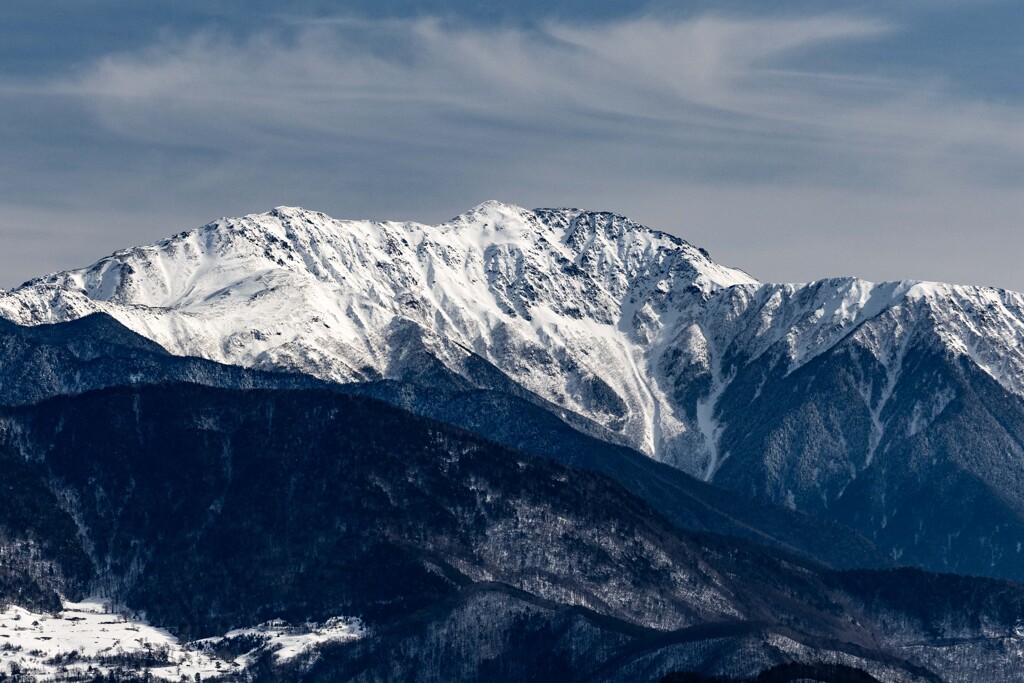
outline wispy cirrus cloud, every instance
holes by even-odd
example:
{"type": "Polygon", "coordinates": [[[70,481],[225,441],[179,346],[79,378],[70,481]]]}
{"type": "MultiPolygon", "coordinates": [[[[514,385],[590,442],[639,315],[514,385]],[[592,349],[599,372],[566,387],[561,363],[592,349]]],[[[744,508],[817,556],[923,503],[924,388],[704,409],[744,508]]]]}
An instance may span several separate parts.
{"type": "Polygon", "coordinates": [[[411,134],[409,142],[426,141],[421,129],[443,123],[510,126],[510,132],[548,128],[604,132],[626,120],[666,127],[683,123],[742,132],[792,120],[792,105],[814,89],[795,87],[803,75],[761,71],[775,60],[829,41],[870,39],[888,31],[884,24],[863,19],[832,17],[782,21],[733,20],[711,17],[666,23],[647,18],[586,27],[552,23],[534,30],[450,26],[433,19],[390,21],[349,20],[256,34],[239,43],[203,31],[182,41],[172,39],[142,52],[107,56],[72,80],[50,84],[54,90],[86,100],[108,126],[139,137],[174,135],[183,122],[191,129],[220,131],[227,126],[239,136],[269,126],[346,135],[353,131],[344,124],[363,123],[371,136],[411,134]],[[384,123],[405,124],[387,130],[384,123]]]}
{"type": "MultiPolygon", "coordinates": [[[[901,27],[872,17],[829,14],[781,18],[708,15],[686,19],[647,17],[583,24],[550,21],[534,28],[481,26],[430,19],[376,20],[344,18],[282,24],[237,38],[210,30],[166,37],[143,49],[106,55],[69,73],[0,94],[19,103],[0,122],[15,131],[29,127],[43,108],[59,107],[78,140],[75,170],[54,163],[67,149],[49,136],[41,150],[21,147],[22,176],[2,186],[4,197],[33,196],[28,186],[67,180],[68,192],[48,209],[57,221],[75,215],[102,216],[102,201],[120,197],[121,220],[194,223],[225,213],[260,210],[277,203],[302,203],[343,216],[441,219],[484,198],[499,197],[526,204],[578,204],[622,211],[725,252],[725,259],[769,278],[799,279],[853,271],[873,277],[918,276],[967,280],[993,272],[964,270],[962,260],[928,254],[929,271],[904,269],[906,251],[926,237],[967,244],[964,226],[984,221],[997,238],[1010,241],[1023,209],[1024,123],[1021,107],[969,99],[949,90],[938,73],[932,79],[819,65],[817,55],[840,44],[869,50],[881,41],[898,39],[901,27]],[[873,247],[892,255],[865,258],[873,247]]],[[[1008,270],[996,283],[1024,288],[1008,270]]]]}

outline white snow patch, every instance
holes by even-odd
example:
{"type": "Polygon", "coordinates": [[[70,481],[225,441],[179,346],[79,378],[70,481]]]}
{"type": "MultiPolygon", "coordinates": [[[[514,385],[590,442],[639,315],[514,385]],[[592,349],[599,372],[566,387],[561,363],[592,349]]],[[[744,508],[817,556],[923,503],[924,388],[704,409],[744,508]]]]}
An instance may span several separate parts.
{"type": "Polygon", "coordinates": [[[364,635],[365,630],[360,620],[354,618],[336,617],[324,623],[306,623],[297,627],[280,620],[271,621],[252,628],[237,629],[229,632],[224,636],[197,641],[196,645],[214,645],[227,639],[243,637],[251,637],[264,643],[261,647],[247,653],[234,660],[240,666],[247,666],[253,662],[255,652],[271,651],[276,661],[285,662],[312,651],[319,646],[331,642],[345,642],[357,639],[364,635]]]}
{"type": "Polygon", "coordinates": [[[711,481],[720,467],[725,458],[719,453],[719,441],[723,428],[715,417],[715,409],[731,378],[722,379],[721,355],[716,349],[713,341],[706,332],[702,330],[704,336],[711,373],[711,386],[707,394],[697,401],[696,412],[698,427],[704,439],[708,454],[708,460],[703,475],[704,481],[711,481]]]}
{"type": "Polygon", "coordinates": [[[241,673],[262,651],[271,651],[278,662],[288,661],[325,643],[357,639],[365,633],[362,624],[356,619],[334,618],[323,624],[307,624],[294,628],[278,621],[252,628],[235,630],[223,636],[184,644],[165,630],[113,611],[109,603],[99,599],[88,599],[81,602],[65,602],[61,611],[56,614],[34,612],[16,605],[10,605],[0,612],[0,672],[9,673],[15,671],[38,680],[71,674],[106,673],[116,669],[145,670],[160,679],[175,681],[184,676],[190,680],[197,674],[206,679],[241,673]],[[210,646],[224,639],[242,635],[257,635],[260,646],[232,661],[225,661],[213,654],[210,646]]]}
{"type": "Polygon", "coordinates": [[[176,681],[184,674],[191,680],[197,672],[204,678],[227,673],[229,668],[217,660],[183,645],[172,635],[143,621],[129,619],[112,611],[107,603],[95,598],[80,602],[66,602],[59,614],[37,613],[12,604],[0,613],[0,670],[17,670],[37,678],[55,676],[63,672],[84,673],[89,670],[107,672],[120,667],[115,660],[130,658],[138,662],[138,669],[147,668],[155,677],[176,681]]]}

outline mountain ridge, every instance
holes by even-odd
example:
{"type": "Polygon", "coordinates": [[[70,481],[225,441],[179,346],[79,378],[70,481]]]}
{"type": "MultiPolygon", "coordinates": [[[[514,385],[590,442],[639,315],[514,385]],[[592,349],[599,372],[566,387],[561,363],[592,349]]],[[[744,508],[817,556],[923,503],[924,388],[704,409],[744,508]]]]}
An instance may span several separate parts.
{"type": "Polygon", "coordinates": [[[1024,477],[1024,342],[1024,296],[1003,290],[912,281],[877,283],[842,277],[800,285],[762,284],[744,272],[715,264],[701,249],[613,213],[558,209],[529,210],[491,200],[441,225],[334,220],[324,214],[286,207],[214,223],[151,245],[118,252],[91,267],[44,276],[0,296],[0,315],[22,324],[56,322],[102,311],[176,355],[192,356],[260,369],[300,372],[333,382],[401,381],[422,373],[434,362],[457,376],[466,374],[475,354],[539,397],[600,425],[616,440],[708,481],[850,524],[896,556],[930,567],[1024,578],[1024,560],[1015,545],[1024,539],[1024,515],[998,510],[969,531],[949,510],[929,525],[925,540],[908,526],[892,539],[891,520],[918,514],[902,501],[938,495],[931,487],[976,486],[1015,509],[1013,485],[1024,477]],[[999,566],[969,565],[967,535],[981,534],[987,544],[1010,528],[1011,540],[1000,540],[999,566]],[[951,434],[986,422],[995,426],[972,440],[970,453],[951,434]],[[942,536],[956,537],[963,550],[950,555],[937,544],[942,536]]]}
{"type": "MultiPolygon", "coordinates": [[[[294,369],[337,382],[401,376],[401,367],[391,369],[385,339],[394,320],[408,318],[427,331],[450,336],[454,344],[434,342],[432,351],[457,368],[459,348],[469,348],[493,361],[506,341],[527,351],[570,356],[547,382],[526,382],[531,390],[601,422],[615,421],[607,406],[585,406],[587,389],[627,398],[628,425],[620,426],[631,446],[711,479],[718,464],[713,410],[726,370],[717,366],[730,346],[739,346],[754,361],[776,345],[785,345],[792,371],[855,333],[860,325],[897,306],[934,308],[936,300],[952,301],[960,311],[980,300],[1003,309],[1014,322],[1013,339],[1024,338],[1024,297],[1004,290],[905,280],[875,284],[855,278],[835,278],[804,284],[763,284],[739,270],[719,267],[703,251],[682,240],[612,213],[557,209],[528,210],[491,199],[441,225],[334,220],[322,213],[282,206],[264,214],[221,220],[151,245],[121,250],[89,267],[35,278],[0,298],[0,313],[20,324],[56,322],[101,309],[173,352],[240,365],[294,369]],[[665,348],[645,354],[643,347],[690,347],[684,361],[702,368],[711,386],[694,415],[682,415],[658,393],[666,393],[662,378],[623,377],[607,392],[597,363],[559,338],[558,327],[581,322],[570,332],[584,343],[607,336],[585,323],[614,327],[625,340],[601,339],[604,344],[630,346],[608,349],[620,375],[658,374],[652,366],[665,348]],[[194,318],[232,314],[218,299],[234,296],[233,307],[253,305],[259,297],[278,300],[256,318],[293,322],[279,309],[294,306],[333,332],[322,336],[310,329],[281,341],[244,326],[251,321],[242,316],[226,329],[203,329],[194,318]],[[324,297],[368,294],[332,311],[334,327],[316,314],[332,307],[324,297]],[[660,266],[646,287],[632,287],[644,267],[660,266]],[[697,296],[695,300],[656,305],[681,289],[697,296]],[[283,286],[298,290],[292,301],[273,296],[283,286]],[[571,280],[585,269],[593,281],[576,287],[571,280]],[[559,270],[569,272],[545,293],[537,287],[556,279],[559,270]],[[453,232],[471,239],[447,245],[443,237],[453,232]],[[440,278],[444,257],[456,272],[440,278]],[[485,269],[462,254],[489,259],[485,269]],[[530,246],[550,249],[518,258],[530,246]],[[541,244],[522,244],[524,231],[541,244]],[[175,320],[159,320],[161,312],[175,313],[175,320]],[[378,249],[359,249],[374,238],[378,249]]],[[[954,314],[939,328],[947,345],[967,356],[1014,394],[1024,395],[1024,353],[1016,352],[1009,372],[992,348],[994,335],[979,334],[972,320],[954,314]]],[[[499,366],[518,380],[528,379],[509,362],[499,366]]],[[[892,351],[879,342],[877,356],[892,351]]],[[[563,359],[544,358],[547,366],[563,359]]]]}

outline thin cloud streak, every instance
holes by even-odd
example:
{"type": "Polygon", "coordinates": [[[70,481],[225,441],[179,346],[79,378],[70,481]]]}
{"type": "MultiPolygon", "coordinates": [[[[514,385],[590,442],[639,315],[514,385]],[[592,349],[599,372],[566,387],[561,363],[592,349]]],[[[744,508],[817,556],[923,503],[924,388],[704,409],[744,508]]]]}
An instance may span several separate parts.
{"type": "MultiPolygon", "coordinates": [[[[420,140],[421,125],[437,123],[416,117],[421,107],[458,119],[469,114],[497,125],[539,122],[567,129],[608,117],[703,125],[725,113],[762,122],[752,127],[761,133],[770,113],[763,106],[779,89],[752,98],[744,89],[757,83],[757,64],[821,42],[870,38],[887,30],[876,22],[845,18],[759,22],[707,18],[668,25],[652,20],[634,20],[594,28],[549,24],[542,30],[458,28],[433,20],[359,22],[302,30],[291,36],[264,32],[238,45],[204,32],[185,42],[158,46],[142,54],[114,55],[102,60],[82,78],[53,86],[55,90],[89,100],[107,125],[139,135],[163,138],[169,132],[166,119],[220,129],[225,107],[252,127],[283,125],[330,131],[343,127],[350,119],[376,118],[384,107],[404,107],[405,132],[420,140]]],[[[752,122],[736,121],[740,132],[752,122]]]]}

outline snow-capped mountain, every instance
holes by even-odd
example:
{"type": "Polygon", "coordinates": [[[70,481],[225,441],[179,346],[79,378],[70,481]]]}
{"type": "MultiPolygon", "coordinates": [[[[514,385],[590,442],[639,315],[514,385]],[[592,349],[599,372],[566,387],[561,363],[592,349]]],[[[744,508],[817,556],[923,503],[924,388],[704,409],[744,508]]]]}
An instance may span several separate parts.
{"type": "Polygon", "coordinates": [[[442,225],[338,220],[294,207],[222,221],[143,247],[118,252],[90,267],[40,278],[0,296],[0,315],[22,325],[63,321],[102,311],[171,352],[256,368],[296,370],[338,382],[415,376],[431,356],[458,374],[475,353],[537,395],[606,427],[613,438],[700,477],[851,524],[903,562],[1024,578],[1024,501],[1024,344],[1024,295],[992,289],[912,282],[874,284],[851,278],[796,285],[762,284],[744,272],[714,263],[704,250],[615,214],[563,209],[530,210],[490,201],[442,225]]]}
{"type": "Polygon", "coordinates": [[[671,236],[648,230],[620,216],[564,210],[534,212],[490,201],[441,226],[334,220],[322,214],[282,207],[266,214],[223,220],[150,246],[119,252],[90,267],[31,281],[0,300],[0,313],[20,324],[61,321],[101,310],[174,353],[254,367],[295,369],[334,381],[403,376],[406,346],[395,341],[420,334],[425,346],[451,367],[458,367],[469,350],[488,359],[532,391],[611,427],[645,452],[670,461],[696,451],[704,439],[699,426],[676,414],[652,370],[656,360],[713,292],[736,285],[757,285],[746,273],[717,265],[699,250],[671,236]]]}

